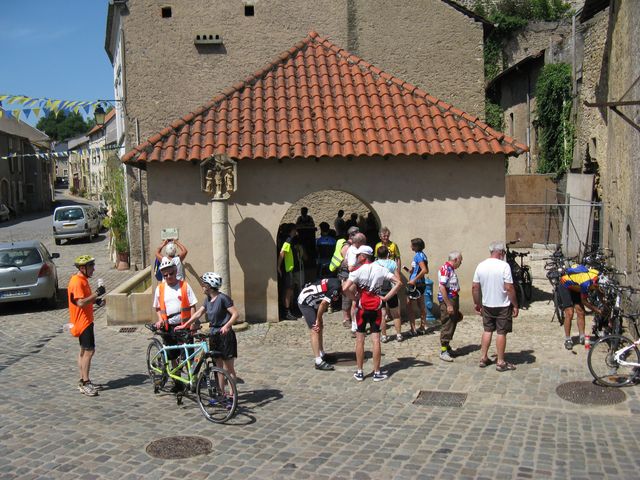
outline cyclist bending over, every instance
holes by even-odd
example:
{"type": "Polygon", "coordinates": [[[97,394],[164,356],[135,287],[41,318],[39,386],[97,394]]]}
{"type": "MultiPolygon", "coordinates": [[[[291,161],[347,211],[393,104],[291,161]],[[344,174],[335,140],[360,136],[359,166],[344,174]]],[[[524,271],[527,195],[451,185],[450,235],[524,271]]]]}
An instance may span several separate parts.
{"type": "Polygon", "coordinates": [[[234,362],[237,357],[237,341],[235,333],[232,328],[238,317],[238,312],[231,298],[218,290],[222,284],[222,277],[215,272],[207,272],[201,277],[203,291],[206,296],[203,303],[191,317],[188,321],[176,328],[177,330],[187,328],[206,312],[206,318],[210,325],[209,343],[218,367],[223,368],[228,371],[232,378],[236,381],[236,374],[234,366],[234,362]]]}
{"type": "Polygon", "coordinates": [[[601,310],[589,302],[588,297],[589,290],[597,290],[599,295],[601,295],[600,289],[598,285],[599,272],[582,265],[576,265],[576,266],[566,269],[565,273],[560,279],[560,283],[558,289],[561,305],[564,311],[564,320],[565,340],[564,345],[567,350],[572,350],[573,346],[573,341],[571,337],[571,325],[575,309],[577,316],[577,322],[579,334],[579,343],[584,345],[585,339],[585,306],[596,313],[600,314],[601,310]]]}

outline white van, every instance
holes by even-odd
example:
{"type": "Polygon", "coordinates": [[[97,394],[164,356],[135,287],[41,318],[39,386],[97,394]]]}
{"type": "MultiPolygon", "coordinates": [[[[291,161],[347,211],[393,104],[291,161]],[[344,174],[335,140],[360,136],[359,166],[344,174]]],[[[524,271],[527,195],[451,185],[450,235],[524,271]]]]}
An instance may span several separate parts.
{"type": "Polygon", "coordinates": [[[88,238],[89,240],[98,235],[101,229],[101,220],[95,207],[84,205],[71,205],[56,208],[53,215],[53,233],[56,246],[61,244],[62,239],[68,240],[79,238],[88,238]]]}

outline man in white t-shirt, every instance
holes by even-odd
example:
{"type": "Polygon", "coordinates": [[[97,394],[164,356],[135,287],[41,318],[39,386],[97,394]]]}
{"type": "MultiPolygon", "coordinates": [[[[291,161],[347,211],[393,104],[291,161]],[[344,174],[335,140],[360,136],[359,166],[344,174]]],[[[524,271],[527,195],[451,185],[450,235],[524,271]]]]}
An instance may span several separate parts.
{"type": "Polygon", "coordinates": [[[506,334],[512,331],[512,319],[518,316],[518,306],[510,268],[508,263],[504,261],[505,252],[505,246],[503,242],[495,241],[490,244],[490,257],[479,264],[474,273],[472,288],[472,293],[476,311],[482,315],[484,332],[481,341],[481,359],[479,365],[482,369],[489,364],[488,349],[491,344],[493,332],[497,333],[496,345],[497,357],[496,370],[500,372],[517,369],[514,365],[505,361],[504,356],[506,345],[506,334]]]}
{"type": "Polygon", "coordinates": [[[363,370],[365,333],[368,325],[370,327],[373,351],[373,363],[374,367],[373,380],[377,382],[387,379],[387,375],[380,371],[381,354],[380,327],[382,319],[381,306],[396,294],[401,285],[397,277],[384,267],[373,262],[373,250],[367,245],[361,245],[356,252],[360,266],[349,274],[349,278],[343,285],[343,290],[356,302],[356,343],[355,347],[357,368],[354,378],[358,381],[364,380],[363,370]],[[385,296],[379,295],[385,280],[391,283],[392,287],[385,296]]]}

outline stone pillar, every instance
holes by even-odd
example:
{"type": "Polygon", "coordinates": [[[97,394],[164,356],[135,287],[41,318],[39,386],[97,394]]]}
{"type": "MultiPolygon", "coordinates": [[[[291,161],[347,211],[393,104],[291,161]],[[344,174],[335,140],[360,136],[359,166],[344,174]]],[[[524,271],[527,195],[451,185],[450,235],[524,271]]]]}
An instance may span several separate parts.
{"type": "MultiPolygon", "coordinates": [[[[220,291],[231,296],[230,267],[229,255],[228,226],[228,207],[226,199],[211,199],[212,247],[214,266],[214,271],[222,277],[223,283],[220,291]]],[[[248,328],[248,324],[242,318],[233,327],[236,332],[248,328]]]]}

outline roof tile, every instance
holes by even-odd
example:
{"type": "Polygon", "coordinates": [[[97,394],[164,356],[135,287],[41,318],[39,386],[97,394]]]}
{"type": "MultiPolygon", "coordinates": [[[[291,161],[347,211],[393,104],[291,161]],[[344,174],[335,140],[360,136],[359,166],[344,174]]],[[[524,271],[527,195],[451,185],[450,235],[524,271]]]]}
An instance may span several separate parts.
{"type": "Polygon", "coordinates": [[[226,89],[205,105],[183,116],[123,156],[125,162],[204,160],[215,154],[225,153],[233,158],[254,159],[300,157],[304,158],[388,155],[432,155],[444,153],[468,153],[517,155],[527,150],[525,146],[491,128],[479,119],[460,110],[405,82],[338,47],[315,32],[310,32],[308,37],[280,55],[271,63],[256,71],[254,75],[226,89]]]}

